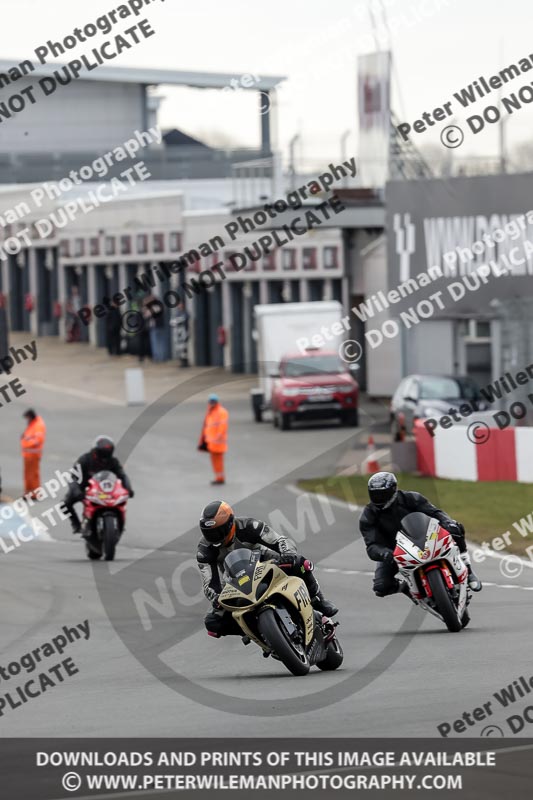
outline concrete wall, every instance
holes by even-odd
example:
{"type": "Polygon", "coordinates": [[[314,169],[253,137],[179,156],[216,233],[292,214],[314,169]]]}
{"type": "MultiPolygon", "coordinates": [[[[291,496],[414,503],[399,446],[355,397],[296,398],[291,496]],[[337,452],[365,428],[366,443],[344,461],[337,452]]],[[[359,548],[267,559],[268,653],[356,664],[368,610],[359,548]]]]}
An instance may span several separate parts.
{"type": "MultiPolygon", "coordinates": [[[[400,337],[390,338],[383,337],[383,341],[377,347],[372,347],[367,338],[366,342],[367,390],[371,396],[387,396],[392,394],[397,386],[402,376],[401,363],[401,342],[400,337]]],[[[360,276],[356,284],[360,292],[364,293],[366,301],[380,290],[386,293],[387,283],[386,242],[384,238],[378,242],[362,256],[360,264],[360,276]]],[[[391,318],[389,311],[385,310],[368,319],[365,328],[366,334],[371,330],[381,331],[383,323],[391,318]]]]}
{"type": "Polygon", "coordinates": [[[405,353],[406,359],[405,374],[419,373],[432,374],[454,374],[456,371],[454,367],[454,322],[447,320],[430,320],[426,322],[422,322],[405,332],[405,353]]]}
{"type": "Polygon", "coordinates": [[[65,151],[95,151],[104,153],[130,138],[136,129],[143,130],[145,125],[144,102],[144,88],[137,84],[90,81],[81,81],[58,87],[54,93],[46,98],[35,80],[27,76],[1,91],[3,100],[29,86],[34,87],[35,105],[28,102],[25,108],[0,124],[0,152],[17,153],[51,153],[65,151]]]}
{"type": "MultiPolygon", "coordinates": [[[[136,234],[150,229],[159,230],[170,228],[176,231],[181,231],[183,227],[183,196],[180,192],[164,197],[153,196],[139,197],[119,196],[109,203],[105,203],[85,214],[81,213],[64,229],[60,231],[61,239],[78,235],[97,234],[101,229],[107,233],[136,234]]],[[[90,207],[90,199],[86,202],[90,207]]]]}
{"type": "MultiPolygon", "coordinates": [[[[365,327],[367,390],[371,396],[389,396],[394,392],[403,376],[417,372],[432,374],[455,373],[454,322],[446,320],[433,320],[423,321],[409,329],[399,322],[399,333],[389,338],[383,331],[392,332],[393,328],[382,328],[387,321],[396,319],[394,304],[380,312],[371,298],[380,291],[386,296],[388,290],[395,288],[388,285],[385,237],[372,241],[360,234],[357,239],[357,245],[352,260],[352,290],[354,294],[364,295],[365,301],[374,311],[373,317],[369,312],[365,327]]],[[[379,295],[376,299],[381,302],[379,295]]]]}

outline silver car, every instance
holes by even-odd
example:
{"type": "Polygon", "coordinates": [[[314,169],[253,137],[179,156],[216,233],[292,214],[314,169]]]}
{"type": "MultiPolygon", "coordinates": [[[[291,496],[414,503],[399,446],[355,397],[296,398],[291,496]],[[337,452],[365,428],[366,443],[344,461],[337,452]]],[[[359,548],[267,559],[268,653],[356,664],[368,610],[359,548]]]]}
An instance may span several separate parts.
{"type": "Polygon", "coordinates": [[[438,418],[448,413],[450,409],[457,409],[466,402],[476,410],[482,410],[488,407],[482,398],[478,386],[471,378],[464,376],[428,375],[414,374],[402,379],[392,398],[390,408],[391,432],[394,441],[399,441],[404,438],[404,434],[412,434],[415,419],[438,418]]]}

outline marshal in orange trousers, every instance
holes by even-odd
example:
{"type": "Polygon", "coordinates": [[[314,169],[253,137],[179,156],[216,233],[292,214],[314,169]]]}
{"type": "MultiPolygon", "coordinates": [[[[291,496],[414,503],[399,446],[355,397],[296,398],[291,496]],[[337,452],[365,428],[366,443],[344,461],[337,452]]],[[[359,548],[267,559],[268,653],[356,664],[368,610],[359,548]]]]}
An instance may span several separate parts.
{"type": "Polygon", "coordinates": [[[210,452],[211,462],[215,481],[219,481],[221,482],[225,480],[224,465],[224,453],[210,452]]]}
{"type": "Polygon", "coordinates": [[[40,486],[40,465],[41,457],[38,455],[27,455],[23,458],[24,466],[24,476],[25,494],[32,493],[36,491],[40,486]]]}

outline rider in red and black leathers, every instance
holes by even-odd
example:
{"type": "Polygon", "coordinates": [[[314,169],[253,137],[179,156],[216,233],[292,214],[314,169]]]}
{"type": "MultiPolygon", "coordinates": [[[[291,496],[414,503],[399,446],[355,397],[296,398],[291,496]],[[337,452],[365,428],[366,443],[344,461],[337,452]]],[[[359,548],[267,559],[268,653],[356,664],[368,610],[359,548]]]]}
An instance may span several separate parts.
{"type": "Polygon", "coordinates": [[[71,483],[63,502],[66,512],[70,515],[73,532],[78,534],[81,529],[80,520],[74,507],[76,503],[83,500],[90,478],[100,471],[109,471],[116,475],[121,481],[124,487],[129,493],[132,498],[134,494],[129,479],[119,461],[114,455],[114,443],[108,436],[99,436],[95,441],[91,450],[80,456],[74,467],[80,478],[71,483]]]}
{"type": "Polygon", "coordinates": [[[222,589],[223,563],[228,553],[235,549],[242,548],[261,551],[261,560],[275,559],[287,574],[294,575],[304,580],[309,592],[314,608],[330,618],[339,610],[324,597],[313,573],[313,564],[297,553],[296,547],[291,540],[275,532],[264,522],[251,518],[235,518],[232,508],[226,502],[217,500],[210,503],[204,508],[200,522],[202,537],[199,543],[197,553],[197,561],[202,577],[204,594],[214,607],[205,617],[205,625],[209,634],[218,637],[226,635],[242,635],[242,630],[233,620],[231,612],[223,610],[218,603],[218,597],[222,589]]]}
{"type": "Polygon", "coordinates": [[[449,532],[458,546],[462,559],[468,568],[468,584],[473,591],[481,590],[482,584],[473,571],[468,553],[463,525],[452,519],[444,512],[436,507],[420,493],[398,490],[396,477],[392,473],[380,472],[371,477],[368,484],[370,503],[365,506],[359,521],[360,531],[363,537],[368,555],[371,560],[380,562],[375,572],[373,588],[376,595],[381,597],[401,591],[408,595],[407,584],[396,579],[397,567],[393,555],[396,542],[396,535],[401,528],[401,522],[406,515],[415,512],[420,512],[437,519],[443,528],[449,532]]]}

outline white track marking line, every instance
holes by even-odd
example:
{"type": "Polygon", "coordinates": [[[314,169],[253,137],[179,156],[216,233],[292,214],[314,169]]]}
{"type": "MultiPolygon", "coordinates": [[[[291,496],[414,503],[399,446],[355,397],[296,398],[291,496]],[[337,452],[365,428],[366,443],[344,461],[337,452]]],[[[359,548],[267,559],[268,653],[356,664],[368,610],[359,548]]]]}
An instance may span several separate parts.
{"type": "Polygon", "coordinates": [[[300,495],[305,495],[316,498],[321,503],[336,505],[340,506],[349,511],[361,511],[363,507],[355,504],[351,504],[343,500],[331,495],[327,495],[301,489],[299,487],[292,485],[286,485],[284,488],[293,494],[300,495]]]}
{"type": "Polygon", "coordinates": [[[42,388],[50,391],[85,399],[93,400],[110,405],[125,407],[125,402],[107,396],[69,387],[62,387],[43,381],[24,378],[25,384],[38,388],[42,388]]]}
{"type": "MultiPolygon", "coordinates": [[[[500,560],[506,560],[510,558],[517,559],[523,565],[533,569],[533,561],[524,559],[517,555],[513,553],[501,553],[490,550],[482,550],[483,554],[488,557],[493,558],[500,560]]],[[[469,545],[469,550],[472,552],[482,549],[473,545],[469,545]]]]}
{"type": "MultiPolygon", "coordinates": [[[[322,572],[329,573],[347,575],[358,575],[373,576],[375,572],[360,570],[351,570],[340,568],[330,568],[322,567],[317,563],[317,569],[322,572]]],[[[501,584],[485,581],[483,581],[483,587],[495,587],[503,589],[515,589],[529,591],[533,591],[533,586],[527,586],[507,584],[501,584]]]]}
{"type": "Polygon", "coordinates": [[[374,571],[356,570],[349,570],[340,568],[336,568],[320,567],[318,564],[318,569],[323,572],[328,573],[340,574],[351,575],[359,575],[374,576],[374,571]]]}

